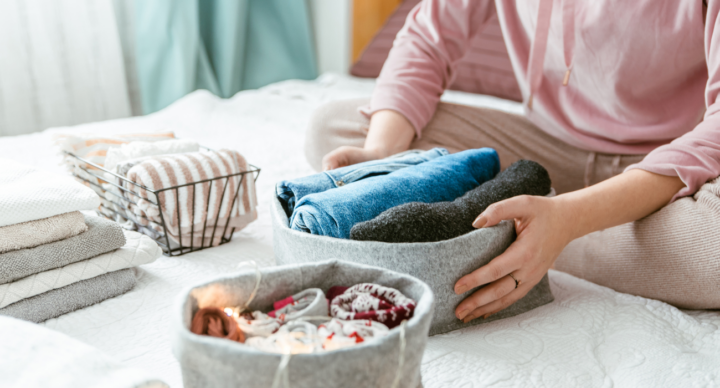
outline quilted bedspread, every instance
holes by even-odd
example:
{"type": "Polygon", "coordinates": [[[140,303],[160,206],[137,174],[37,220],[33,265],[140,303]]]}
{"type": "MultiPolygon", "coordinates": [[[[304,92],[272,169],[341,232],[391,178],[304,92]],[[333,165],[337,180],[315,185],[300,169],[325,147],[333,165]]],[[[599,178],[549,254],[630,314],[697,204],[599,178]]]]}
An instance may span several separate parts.
{"type": "MultiPolygon", "coordinates": [[[[44,325],[87,343],[132,366],[142,368],[158,375],[174,388],[182,386],[179,366],[170,350],[169,314],[172,304],[179,291],[187,285],[234,270],[241,261],[253,260],[264,267],[274,265],[268,200],[275,182],[312,173],[303,156],[304,129],[314,108],[327,101],[343,98],[369,97],[373,82],[329,75],[314,81],[286,81],[257,90],[241,92],[229,100],[219,99],[202,90],[192,93],[161,112],[147,116],[52,130],[25,136],[0,138],[0,155],[49,170],[60,171],[59,156],[52,151],[51,133],[58,131],[91,132],[117,131],[172,130],[180,137],[196,139],[208,147],[237,149],[252,163],[263,168],[258,183],[259,219],[234,237],[229,244],[176,258],[163,257],[141,268],[138,286],[124,295],[85,309],[48,321],[44,325]]],[[[519,316],[429,338],[423,361],[423,382],[425,387],[529,387],[635,387],[720,386],[720,312],[684,311],[660,302],[620,293],[556,271],[550,271],[550,280],[555,302],[519,316]]],[[[448,101],[522,112],[519,104],[487,97],[454,92],[443,96],[448,101]]]]}

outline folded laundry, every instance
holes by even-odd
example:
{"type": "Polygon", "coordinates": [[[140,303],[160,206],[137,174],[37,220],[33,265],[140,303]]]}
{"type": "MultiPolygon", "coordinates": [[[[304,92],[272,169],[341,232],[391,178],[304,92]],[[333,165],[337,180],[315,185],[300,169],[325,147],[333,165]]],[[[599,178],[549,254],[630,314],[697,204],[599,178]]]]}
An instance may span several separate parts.
{"type": "Polygon", "coordinates": [[[117,223],[95,216],[84,216],[80,214],[84,221],[83,225],[87,226],[87,231],[72,237],[31,248],[16,250],[0,254],[0,284],[12,282],[35,274],[54,269],[85,260],[110,252],[122,247],[126,244],[126,238],[124,232],[117,223]]]}
{"type": "Polygon", "coordinates": [[[100,204],[98,196],[90,189],[75,181],[70,177],[46,172],[6,159],[0,159],[0,227],[47,218],[57,215],[75,211],[96,209],[100,204]]]}
{"type": "Polygon", "coordinates": [[[135,141],[108,149],[104,164],[104,168],[110,171],[115,171],[115,167],[121,163],[126,161],[144,157],[162,155],[184,153],[195,152],[199,151],[199,144],[193,140],[185,139],[172,139],[153,142],[141,141],[135,141]]]}
{"type": "Polygon", "coordinates": [[[30,248],[75,236],[88,230],[84,217],[80,211],[74,211],[46,218],[0,227],[0,253],[4,253],[21,249],[30,248]]]}
{"type": "Polygon", "coordinates": [[[194,333],[200,335],[205,335],[232,340],[242,343],[245,342],[245,335],[239,328],[237,324],[233,318],[229,316],[222,310],[216,307],[206,307],[198,310],[195,314],[191,323],[190,330],[194,333]]]}
{"type": "Polygon", "coordinates": [[[345,321],[334,318],[329,322],[318,326],[318,335],[323,341],[322,346],[324,350],[333,350],[353,346],[366,340],[372,338],[378,338],[386,336],[389,332],[389,328],[385,325],[376,321],[370,320],[353,320],[345,321]]]}
{"type": "MultiPolygon", "coordinates": [[[[103,274],[152,262],[163,253],[155,242],[148,237],[135,232],[125,231],[126,244],[119,249],[85,260],[66,265],[62,267],[34,274],[13,282],[0,285],[0,308],[7,306],[18,301],[75,283],[79,281],[89,279],[103,274]]],[[[10,252],[5,255],[14,253],[10,252]]]]}
{"type": "MultiPolygon", "coordinates": [[[[76,135],[64,134],[60,134],[55,137],[55,142],[61,151],[66,151],[83,158],[97,165],[104,166],[107,153],[109,149],[117,147],[121,145],[136,141],[151,142],[162,141],[175,138],[174,133],[170,132],[149,132],[147,133],[137,133],[127,134],[123,133],[103,135],[91,134],[82,134],[76,135]]],[[[77,159],[66,157],[64,160],[67,165],[71,167],[77,165],[77,159]]]]}
{"type": "Polygon", "coordinates": [[[253,311],[255,312],[242,314],[235,318],[240,328],[245,334],[247,338],[258,336],[263,337],[267,337],[276,332],[281,327],[281,321],[259,311],[253,311]]]}
{"type": "Polygon", "coordinates": [[[137,282],[134,268],[129,268],[108,273],[84,280],[31,297],[19,301],[0,309],[0,314],[38,323],[96,304],[108,299],[124,294],[133,288],[137,282]]]}
{"type": "Polygon", "coordinates": [[[298,202],[289,224],[292,229],[309,233],[339,238],[349,238],[351,227],[360,222],[371,220],[384,211],[396,206],[410,202],[428,202],[451,201],[484,182],[493,178],[499,171],[500,164],[496,151],[489,148],[481,148],[439,157],[424,163],[401,169],[386,175],[367,178],[361,181],[335,189],[308,195],[298,202]]]}
{"type": "Polygon", "coordinates": [[[322,344],[318,335],[318,330],[316,326],[311,323],[302,321],[292,321],[285,324],[275,333],[267,337],[252,337],[247,340],[246,344],[259,350],[271,353],[292,354],[300,354],[313,353],[322,350],[322,344]]]}
{"type": "Polygon", "coordinates": [[[225,230],[242,229],[257,218],[257,202],[253,175],[236,175],[230,178],[210,180],[224,176],[248,171],[248,164],[238,152],[227,150],[220,150],[151,157],[130,169],[127,174],[127,178],[134,183],[126,183],[127,188],[137,193],[139,198],[127,192],[122,193],[125,197],[138,204],[130,207],[135,214],[150,221],[166,226],[168,236],[181,245],[210,246],[219,244],[225,230]],[[171,187],[201,181],[205,182],[185,186],[172,190],[166,190],[159,193],[158,198],[144,188],[156,191],[171,187]],[[156,204],[158,199],[160,203],[160,209],[156,204]]]}
{"type": "Polygon", "coordinates": [[[396,289],[368,283],[362,283],[349,288],[331,301],[330,310],[332,317],[344,320],[373,320],[384,324],[389,328],[393,328],[401,324],[403,320],[412,318],[416,303],[396,289]]]}
{"type": "Polygon", "coordinates": [[[296,204],[307,195],[322,192],[375,176],[385,175],[403,168],[423,163],[441,156],[448,155],[448,151],[442,148],[435,148],[427,151],[412,150],[383,159],[356,164],[288,181],[280,181],[276,187],[276,194],[289,218],[292,214],[296,204]]]}
{"type": "Polygon", "coordinates": [[[328,301],[325,297],[325,294],[319,288],[311,288],[276,302],[273,305],[274,310],[268,313],[268,316],[279,319],[281,322],[285,322],[297,319],[302,317],[315,316],[328,316],[328,301]]]}
{"type": "Polygon", "coordinates": [[[538,163],[527,160],[521,160],[514,163],[495,177],[451,202],[422,203],[418,202],[408,203],[387,210],[372,220],[356,224],[351,230],[350,238],[354,240],[391,242],[395,243],[414,242],[432,242],[452,239],[475,230],[472,224],[474,219],[490,205],[508,198],[521,195],[545,196],[551,191],[551,182],[548,172],[538,163]]]}

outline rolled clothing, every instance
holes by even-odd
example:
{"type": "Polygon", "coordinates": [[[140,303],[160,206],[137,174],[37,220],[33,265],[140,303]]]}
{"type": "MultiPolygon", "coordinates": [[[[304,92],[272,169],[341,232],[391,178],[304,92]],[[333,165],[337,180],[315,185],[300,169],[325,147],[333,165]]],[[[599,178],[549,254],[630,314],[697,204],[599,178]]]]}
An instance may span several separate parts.
{"type": "Polygon", "coordinates": [[[0,254],[21,249],[31,248],[69,238],[85,232],[88,230],[83,214],[78,211],[74,211],[46,218],[0,227],[0,254]]]}
{"type": "Polygon", "coordinates": [[[304,317],[309,317],[328,316],[328,302],[322,290],[317,288],[310,288],[291,296],[278,301],[273,304],[274,311],[269,311],[268,316],[279,319],[281,322],[285,322],[304,317]]]}
{"type": "Polygon", "coordinates": [[[117,223],[95,216],[83,216],[84,222],[87,226],[87,231],[66,239],[30,248],[22,249],[0,254],[0,284],[12,282],[34,274],[58,268],[95,257],[115,250],[122,247],[126,244],[126,239],[122,229],[117,223]]]}
{"type": "Polygon", "coordinates": [[[384,212],[372,220],[360,223],[353,227],[350,234],[350,239],[365,241],[377,241],[394,243],[433,242],[451,239],[476,230],[472,225],[475,218],[491,204],[520,195],[530,195],[545,196],[551,191],[551,180],[546,169],[538,163],[527,160],[521,160],[514,163],[495,177],[451,202],[421,203],[417,202],[409,203],[395,207],[384,212]]]}
{"type": "Polygon", "coordinates": [[[198,310],[195,314],[191,323],[191,332],[200,335],[204,335],[236,341],[241,343],[245,343],[245,335],[239,328],[235,320],[229,316],[222,310],[216,307],[206,307],[198,310]]]}
{"type": "Polygon", "coordinates": [[[370,283],[361,283],[348,288],[340,295],[335,297],[330,304],[330,312],[332,317],[347,321],[358,320],[370,320],[379,322],[391,329],[401,324],[403,320],[411,319],[417,302],[402,294],[399,290],[370,283]]]}
{"type": "Polygon", "coordinates": [[[242,155],[237,152],[229,150],[220,150],[151,157],[143,162],[132,167],[127,174],[127,178],[136,184],[126,182],[126,187],[136,193],[140,198],[126,192],[122,193],[138,205],[129,207],[136,214],[158,224],[165,225],[168,236],[183,246],[214,246],[219,244],[227,232],[242,229],[257,218],[257,200],[253,174],[235,175],[229,178],[219,178],[248,171],[248,164],[242,155]],[[156,191],[199,181],[206,182],[186,185],[173,190],[163,190],[156,195],[144,188],[156,191]],[[160,200],[160,209],[156,204],[160,200]]]}
{"type": "Polygon", "coordinates": [[[292,180],[279,182],[276,187],[276,194],[288,217],[292,215],[296,204],[307,195],[322,192],[356,182],[371,177],[385,175],[403,168],[420,164],[449,154],[445,148],[435,148],[428,151],[412,150],[383,159],[366,162],[339,168],[292,180]]]}
{"type": "Polygon", "coordinates": [[[134,269],[129,268],[108,273],[84,280],[19,301],[0,309],[0,315],[5,315],[32,322],[39,323],[90,306],[126,293],[136,285],[137,281],[134,269]]]}
{"type": "Polygon", "coordinates": [[[356,183],[323,192],[305,196],[297,205],[289,223],[292,229],[309,233],[339,238],[349,238],[351,228],[357,223],[373,219],[384,211],[396,206],[410,202],[428,202],[451,201],[492,178],[499,172],[499,159],[495,150],[488,148],[481,148],[439,157],[421,164],[401,169],[386,175],[368,178],[356,183]]]}

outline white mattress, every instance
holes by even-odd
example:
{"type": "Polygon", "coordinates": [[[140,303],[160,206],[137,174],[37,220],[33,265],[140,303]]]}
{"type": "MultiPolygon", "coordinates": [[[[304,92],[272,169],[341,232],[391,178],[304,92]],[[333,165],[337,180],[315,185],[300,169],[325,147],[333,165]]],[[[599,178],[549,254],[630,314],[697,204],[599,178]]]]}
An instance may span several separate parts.
{"type": "MultiPolygon", "coordinates": [[[[555,302],[520,316],[430,338],[423,362],[423,382],[426,387],[544,386],[550,387],[575,386],[720,386],[720,313],[682,311],[660,302],[618,293],[559,272],[551,271],[550,278],[555,302]]],[[[132,366],[142,368],[157,374],[173,387],[182,387],[179,367],[171,352],[168,316],[176,294],[185,286],[233,270],[240,261],[253,260],[264,266],[274,265],[268,200],[275,181],[313,173],[303,157],[304,130],[313,109],[322,103],[335,99],[370,96],[373,82],[329,75],[313,82],[289,81],[272,85],[259,90],[242,92],[227,100],[221,100],[204,91],[195,92],[161,112],[149,116],[84,125],[61,131],[95,132],[125,130],[136,132],[146,129],[174,130],[179,137],[193,138],[210,147],[236,149],[263,169],[258,182],[260,218],[246,229],[236,234],[232,242],[223,246],[175,258],[164,257],[142,268],[138,286],[127,294],[47,322],[45,326],[62,332],[100,349],[132,366]]],[[[42,133],[0,139],[0,155],[58,172],[59,157],[52,149],[51,130],[42,133]]],[[[493,107],[519,113],[523,108],[518,104],[493,98],[454,92],[443,97],[448,101],[493,107]]]]}

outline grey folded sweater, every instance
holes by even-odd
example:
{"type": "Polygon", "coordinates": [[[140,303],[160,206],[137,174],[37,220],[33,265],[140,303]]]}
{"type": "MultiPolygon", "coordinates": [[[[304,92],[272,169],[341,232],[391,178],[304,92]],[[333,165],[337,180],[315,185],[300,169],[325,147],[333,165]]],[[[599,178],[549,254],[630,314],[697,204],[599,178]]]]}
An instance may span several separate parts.
{"type": "Polygon", "coordinates": [[[8,283],[38,273],[84,260],[115,250],[125,245],[126,240],[121,227],[117,223],[99,217],[85,216],[85,222],[88,227],[87,231],[78,235],[62,240],[42,245],[32,248],[22,249],[0,254],[0,284],[8,283]]]}
{"type": "Polygon", "coordinates": [[[81,309],[125,293],[134,287],[137,281],[133,267],[108,273],[84,280],[25,299],[19,301],[0,309],[0,314],[38,323],[81,309]]]}
{"type": "Polygon", "coordinates": [[[391,208],[369,221],[358,223],[351,229],[350,238],[354,240],[397,243],[410,242],[435,242],[454,238],[475,230],[472,224],[475,218],[491,204],[519,195],[528,195],[545,196],[551,191],[551,182],[548,172],[538,163],[527,160],[521,160],[514,163],[495,177],[451,202],[422,203],[418,202],[409,203],[391,208]]]}

